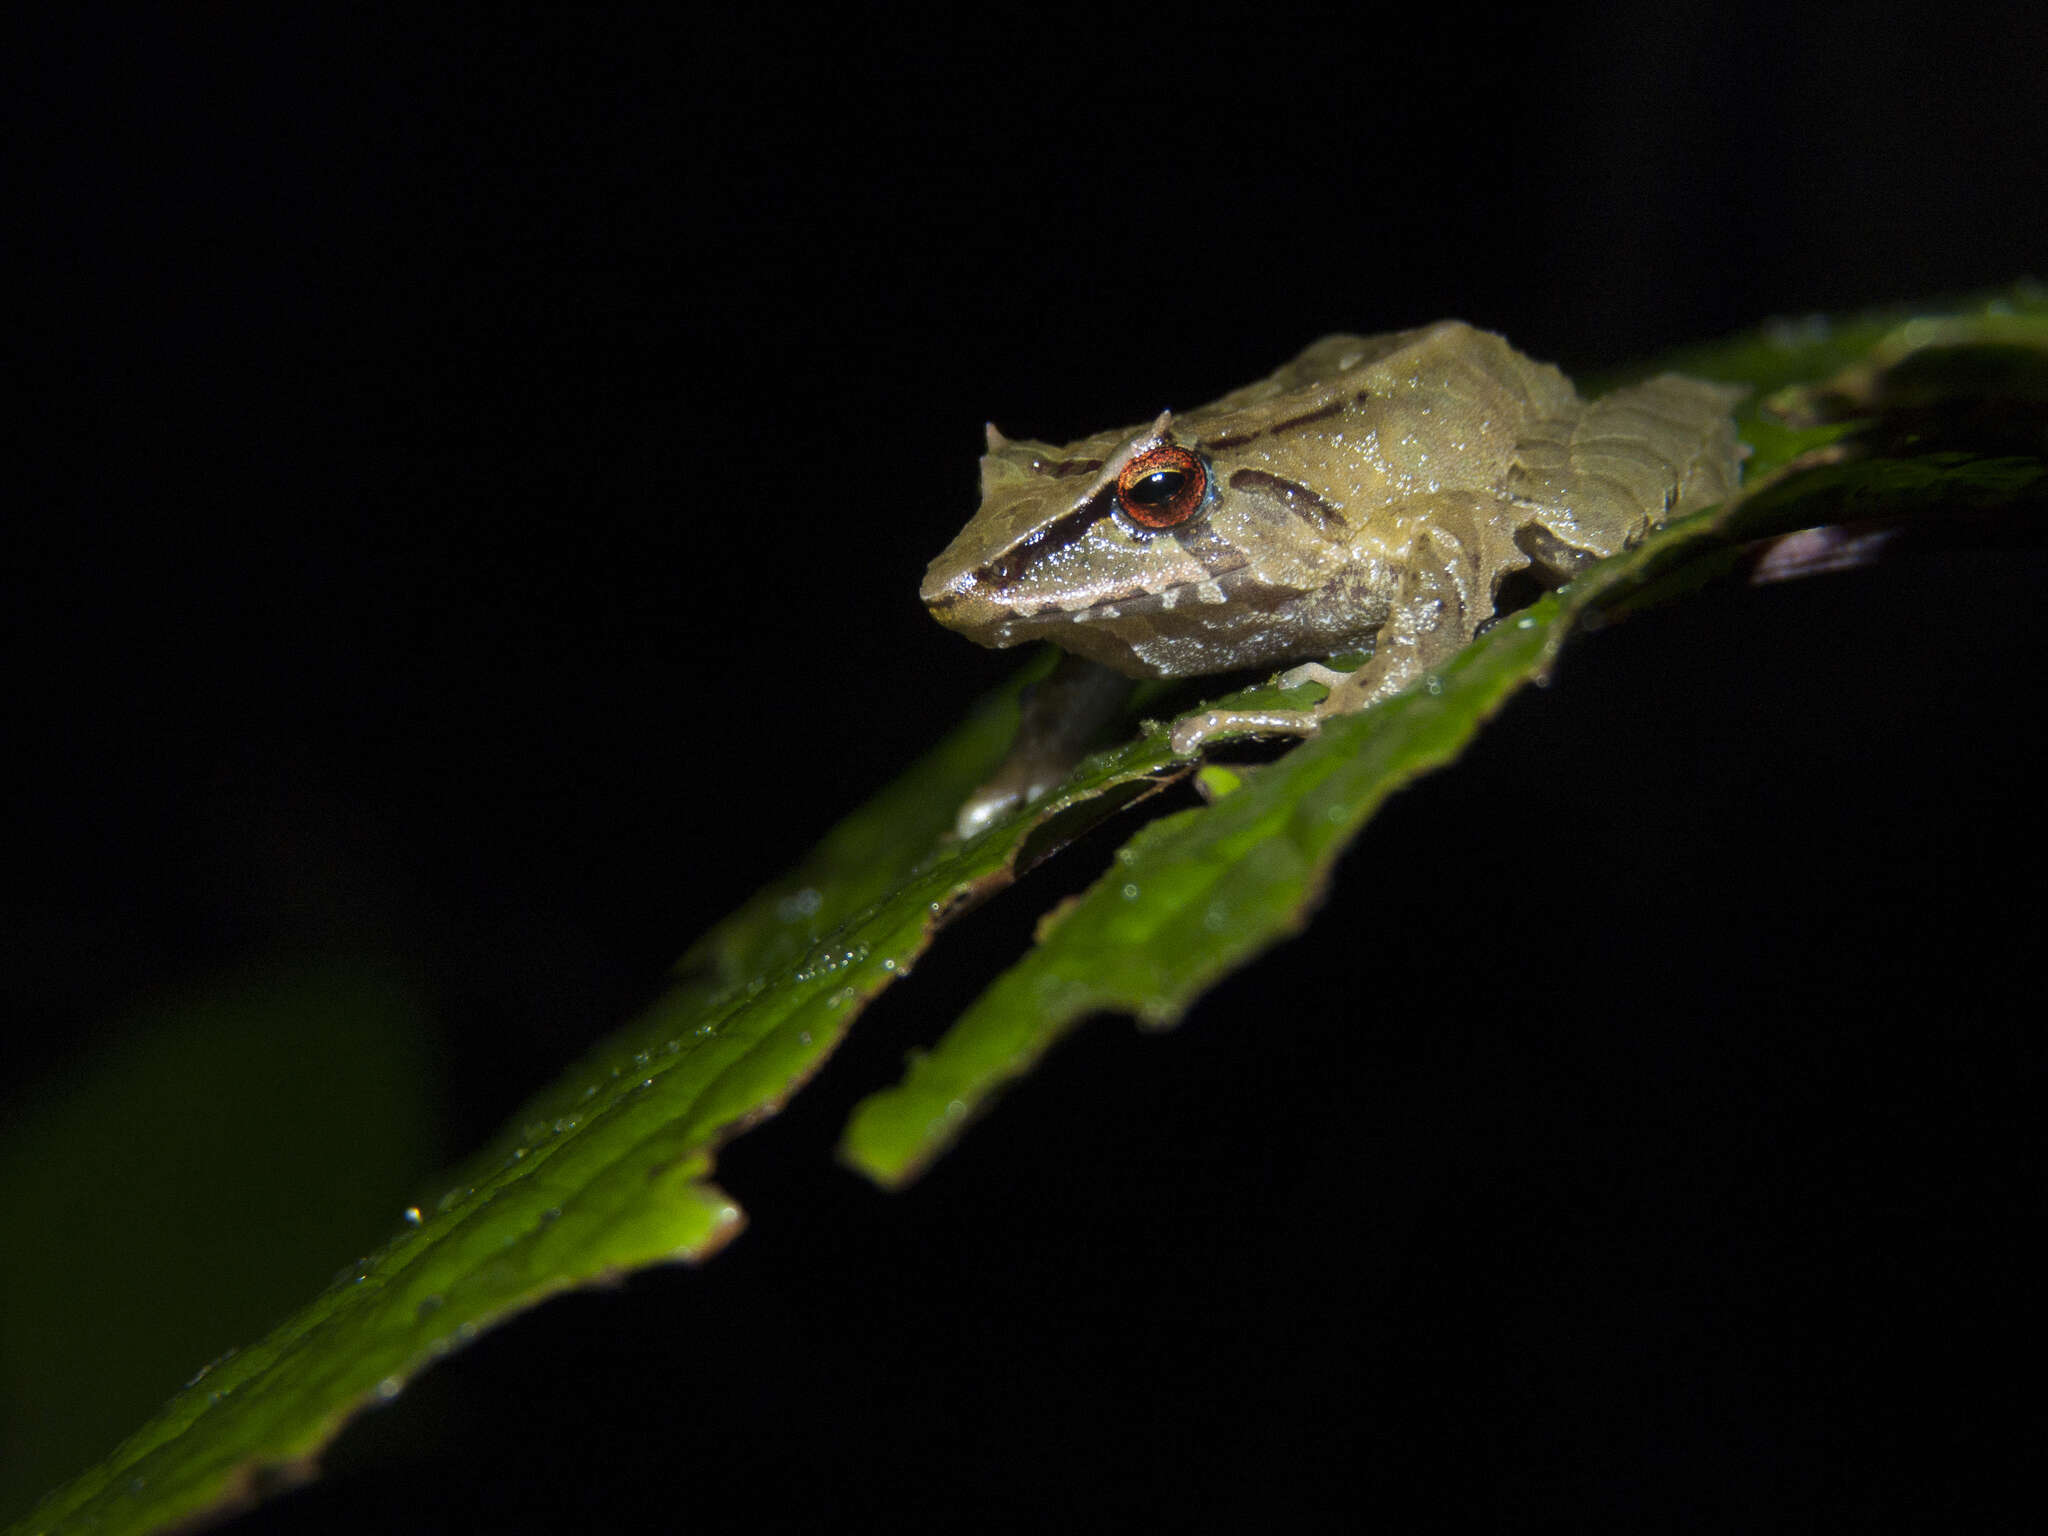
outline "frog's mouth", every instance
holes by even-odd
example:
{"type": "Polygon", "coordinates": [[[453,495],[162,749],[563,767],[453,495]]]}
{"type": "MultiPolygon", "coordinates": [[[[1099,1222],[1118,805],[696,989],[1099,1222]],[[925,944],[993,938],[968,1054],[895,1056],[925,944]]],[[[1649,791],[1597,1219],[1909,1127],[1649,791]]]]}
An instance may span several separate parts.
{"type": "Polygon", "coordinates": [[[1296,589],[1275,586],[1242,568],[1203,580],[1178,583],[1160,590],[1108,595],[1076,608],[1043,607],[1029,612],[984,608],[980,616],[933,607],[934,616],[982,645],[1004,648],[1042,640],[1131,676],[1168,676],[1219,670],[1289,654],[1289,613],[1303,597],[1296,589]]]}
{"type": "Polygon", "coordinates": [[[1241,561],[1228,569],[1156,590],[1131,585],[1112,590],[1083,605],[1069,607],[1050,601],[1038,606],[1014,605],[988,594],[945,588],[924,594],[925,605],[937,620],[992,645],[1011,645],[1038,638],[1058,639],[1069,626],[1147,619],[1177,612],[1186,615],[1295,594],[1257,580],[1241,561]]]}

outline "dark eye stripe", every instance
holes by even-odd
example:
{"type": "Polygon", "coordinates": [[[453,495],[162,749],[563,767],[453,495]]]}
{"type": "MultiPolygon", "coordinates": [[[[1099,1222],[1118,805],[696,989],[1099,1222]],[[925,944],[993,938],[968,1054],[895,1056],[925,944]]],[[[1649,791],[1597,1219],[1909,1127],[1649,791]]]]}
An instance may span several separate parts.
{"type": "Polygon", "coordinates": [[[1339,398],[1294,417],[1273,424],[1266,429],[1270,433],[1283,433],[1339,415],[1347,409],[1347,403],[1339,398]]]}
{"type": "Polygon", "coordinates": [[[1201,563],[1209,577],[1215,578],[1239,569],[1249,562],[1246,554],[1220,537],[1207,520],[1190,520],[1170,531],[1170,536],[1188,555],[1201,563]]]}
{"type": "Polygon", "coordinates": [[[1307,522],[1319,527],[1344,526],[1345,520],[1341,512],[1308,488],[1296,482],[1260,470],[1242,469],[1232,473],[1230,484],[1233,489],[1252,494],[1262,493],[1277,499],[1307,522]]]}
{"type": "Polygon", "coordinates": [[[1089,459],[1084,458],[1049,462],[1041,460],[1033,460],[1030,467],[1034,473],[1055,478],[1061,478],[1087,474],[1095,474],[1101,470],[1105,461],[1099,458],[1089,459]]]}
{"type": "Polygon", "coordinates": [[[1001,588],[1013,585],[1033,562],[1079,541],[1093,524],[1109,513],[1110,493],[1106,487],[1100,494],[1058,518],[975,571],[975,579],[1001,588]]]}
{"type": "Polygon", "coordinates": [[[1284,432],[1325,420],[1341,414],[1351,407],[1374,399],[1370,391],[1359,391],[1348,401],[1334,400],[1291,418],[1250,429],[1224,433],[1199,440],[1199,445],[1204,451],[1212,452],[1239,447],[1273,434],[1284,432]]]}

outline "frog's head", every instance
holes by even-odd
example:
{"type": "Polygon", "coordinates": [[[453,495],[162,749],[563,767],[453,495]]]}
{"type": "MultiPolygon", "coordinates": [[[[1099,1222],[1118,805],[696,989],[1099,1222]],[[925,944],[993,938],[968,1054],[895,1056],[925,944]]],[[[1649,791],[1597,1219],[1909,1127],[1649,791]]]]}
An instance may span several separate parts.
{"type": "Polygon", "coordinates": [[[1286,616],[1325,586],[1341,563],[1342,548],[1297,500],[1275,489],[1273,476],[1232,466],[1230,429],[1206,410],[1177,423],[1168,412],[1144,429],[1110,432],[1064,446],[1006,439],[991,425],[981,468],[981,509],[926,572],[921,597],[936,619],[983,645],[1001,648],[1043,639],[1130,676],[1183,676],[1230,670],[1302,653],[1299,630],[1286,616]]]}

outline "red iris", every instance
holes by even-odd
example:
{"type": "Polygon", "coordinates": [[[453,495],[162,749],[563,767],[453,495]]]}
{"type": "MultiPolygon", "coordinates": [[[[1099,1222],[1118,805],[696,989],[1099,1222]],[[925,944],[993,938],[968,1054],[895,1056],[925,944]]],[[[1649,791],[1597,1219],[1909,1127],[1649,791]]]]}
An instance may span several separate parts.
{"type": "Polygon", "coordinates": [[[1175,526],[1190,516],[1202,502],[1208,484],[1203,460],[1190,450],[1175,445],[1162,445],[1135,456],[1118,475],[1115,491],[1118,507],[1135,522],[1147,528],[1162,529],[1175,526]]]}

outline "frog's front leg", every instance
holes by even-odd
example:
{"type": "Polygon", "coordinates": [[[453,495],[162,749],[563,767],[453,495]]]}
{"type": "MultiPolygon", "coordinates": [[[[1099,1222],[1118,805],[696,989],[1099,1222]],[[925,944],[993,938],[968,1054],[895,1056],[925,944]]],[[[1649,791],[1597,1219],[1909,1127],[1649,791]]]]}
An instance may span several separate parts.
{"type": "Polygon", "coordinates": [[[1440,667],[1468,643],[1492,612],[1492,592],[1499,577],[1527,563],[1493,507],[1471,507],[1469,516],[1451,517],[1426,525],[1410,547],[1388,616],[1378,630],[1372,658],[1348,674],[1318,664],[1292,669],[1287,680],[1325,682],[1329,694],[1310,710],[1211,710],[1176,722],[1170,742],[1177,755],[1192,755],[1207,741],[1222,734],[1314,735],[1325,719],[1360,711],[1394,695],[1423,675],[1440,667]]]}

